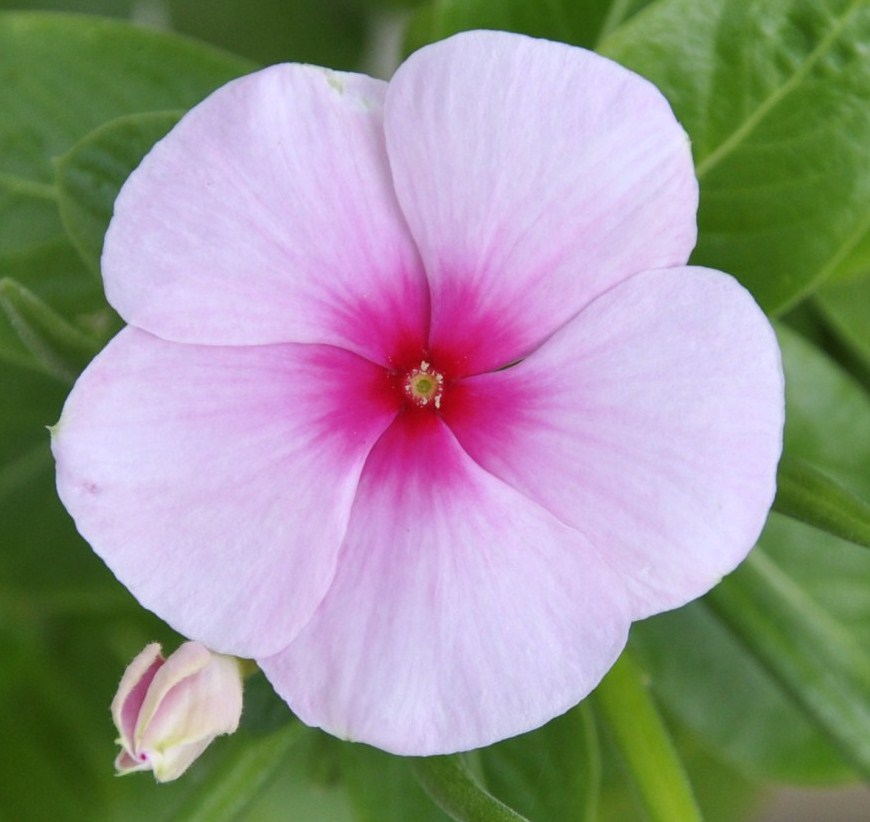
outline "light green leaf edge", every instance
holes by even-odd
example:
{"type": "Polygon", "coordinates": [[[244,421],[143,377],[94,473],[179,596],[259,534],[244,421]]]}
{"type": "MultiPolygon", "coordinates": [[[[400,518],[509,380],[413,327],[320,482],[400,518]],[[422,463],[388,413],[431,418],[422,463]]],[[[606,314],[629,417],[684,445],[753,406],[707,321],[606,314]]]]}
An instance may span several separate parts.
{"type": "Polygon", "coordinates": [[[777,492],[773,507],[778,512],[863,547],[870,547],[870,504],[852,493],[817,468],[802,460],[784,455],[780,463],[777,480],[777,492]]]}
{"type": "Polygon", "coordinates": [[[56,185],[61,221],[72,244],[86,265],[99,276],[102,240],[111,217],[114,200],[127,177],[140,163],[143,155],[178,122],[185,112],[178,110],[166,110],[127,115],[108,121],[86,135],[65,154],[55,160],[56,185]],[[123,134],[127,134],[123,144],[129,156],[121,156],[108,150],[119,146],[111,144],[123,134]],[[91,185],[83,190],[81,175],[86,175],[91,185]],[[99,242],[96,236],[95,225],[100,223],[99,242]],[[102,146],[107,149],[101,153],[93,150],[102,146]]]}
{"type": "Polygon", "coordinates": [[[408,759],[409,765],[416,778],[433,801],[446,813],[458,822],[530,822],[528,820],[491,795],[475,780],[459,755],[448,755],[408,759]]]}
{"type": "Polygon", "coordinates": [[[10,278],[2,278],[0,282],[0,306],[23,343],[33,356],[34,360],[45,372],[66,383],[72,384],[84,366],[99,351],[100,343],[90,338],[67,321],[23,285],[10,278]]]}

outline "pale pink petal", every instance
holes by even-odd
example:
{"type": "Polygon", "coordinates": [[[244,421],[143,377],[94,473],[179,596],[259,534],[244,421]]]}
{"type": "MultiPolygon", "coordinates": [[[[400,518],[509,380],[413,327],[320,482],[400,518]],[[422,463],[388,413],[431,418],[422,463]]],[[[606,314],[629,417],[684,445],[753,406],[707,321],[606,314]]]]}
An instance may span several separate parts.
{"type": "Polygon", "coordinates": [[[414,246],[395,201],[384,146],[381,110],[385,84],[361,75],[338,73],[310,66],[279,65],[232,82],[195,107],[147,157],[129,179],[118,198],[104,247],[103,268],[108,299],[126,321],[169,340],[214,344],[313,342],[339,344],[380,361],[395,350],[397,338],[423,341],[427,318],[427,287],[414,246]]]}
{"type": "Polygon", "coordinates": [[[661,93],[647,81],[601,56],[570,46],[498,32],[464,33],[416,52],[397,72],[389,86],[385,107],[387,145],[398,197],[427,269],[432,292],[432,348],[469,353],[466,374],[503,366],[525,355],[596,295],[640,270],[684,264],[696,240],[697,187],[688,138],[661,93]]]}
{"type": "Polygon", "coordinates": [[[150,685],[155,675],[165,661],[161,653],[160,643],[150,643],[129,664],[123,675],[111,704],[111,712],[114,723],[120,735],[119,743],[128,751],[134,751],[134,738],[135,724],[150,685]]]}
{"type": "Polygon", "coordinates": [[[114,761],[114,765],[117,776],[123,776],[132,773],[144,771],[151,769],[151,763],[145,758],[135,758],[129,754],[125,747],[117,755],[114,761]]]}
{"type": "Polygon", "coordinates": [[[757,538],[773,498],[783,425],[783,380],[779,352],[773,330],[748,293],[730,277],[707,269],[684,268],[642,273],[599,298],[528,359],[508,370],[468,379],[452,393],[444,414],[462,444],[482,466],[584,533],[630,584],[635,619],[677,606],[703,594],[743,559],[757,538]]]}
{"type": "Polygon", "coordinates": [[[302,720],[344,738],[366,742],[398,754],[425,755],[475,748],[538,726],[584,698],[617,657],[626,639],[628,625],[623,586],[585,538],[475,465],[436,416],[425,414],[397,419],[372,452],[362,477],[335,580],[317,613],[285,651],[260,663],[268,678],[302,720]]]}
{"type": "MultiPolygon", "coordinates": [[[[163,711],[164,716],[172,715],[173,720],[167,727],[156,727],[167,724],[153,722],[158,711],[176,686],[186,680],[188,683],[199,673],[207,667],[212,658],[211,652],[199,642],[191,641],[183,644],[175,651],[158,671],[151,684],[138,714],[135,737],[136,749],[143,747],[143,736],[147,731],[151,738],[144,744],[148,744],[157,739],[165,739],[168,726],[180,731],[179,723],[183,726],[186,722],[183,711],[163,711]]],[[[192,689],[185,687],[185,695],[202,697],[192,689]]],[[[186,738],[187,734],[179,732],[179,737],[186,738]]],[[[191,701],[191,708],[196,708],[191,701]]]]}
{"type": "Polygon", "coordinates": [[[211,741],[216,735],[231,733],[237,729],[242,710],[242,686],[238,660],[233,657],[212,653],[198,642],[186,642],[168,659],[155,678],[140,712],[136,735],[136,749],[169,751],[173,747],[211,741]]]}
{"type": "Polygon", "coordinates": [[[210,737],[190,744],[175,746],[149,756],[148,760],[157,782],[166,782],[174,780],[181,776],[202,754],[214,738],[210,737]]]}
{"type": "Polygon", "coordinates": [[[60,494],[83,536],[138,599],[183,634],[194,636],[218,651],[245,657],[282,649],[314,610],[330,583],[362,465],[369,450],[393,417],[392,398],[384,391],[384,370],[353,354],[326,346],[283,345],[231,348],[172,344],[130,327],[118,335],[80,377],[52,434],[60,494]]]}

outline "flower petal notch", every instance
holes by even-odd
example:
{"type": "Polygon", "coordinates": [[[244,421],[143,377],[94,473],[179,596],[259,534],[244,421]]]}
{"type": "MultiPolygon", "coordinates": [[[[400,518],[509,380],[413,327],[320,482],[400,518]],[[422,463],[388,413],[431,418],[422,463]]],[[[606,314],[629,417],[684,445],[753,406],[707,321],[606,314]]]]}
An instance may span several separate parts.
{"type": "Polygon", "coordinates": [[[159,644],[151,643],[131,662],[124,674],[111,707],[112,716],[119,735],[120,752],[114,763],[119,776],[150,769],[158,782],[172,781],[181,776],[218,735],[233,733],[238,727],[242,709],[242,679],[238,661],[231,657],[214,654],[198,642],[186,642],[165,660],[159,644]]]}
{"type": "Polygon", "coordinates": [[[539,726],[585,697],[619,656],[631,622],[698,598],[740,562],[755,543],[773,498],[784,416],[783,375],[773,330],[749,294],[725,273],[685,265],[695,241],[698,194],[688,138],[657,88],[613,62],[582,49],[505,33],[471,31],[419,50],[385,83],[293,64],[265,69],[217,90],[160,142],[124,185],[105,244],[103,262],[108,297],[129,323],[76,383],[53,434],[59,493],[85,538],[140,601],[179,630],[222,653],[254,658],[301,720],[340,736],[406,755],[442,754],[479,747],[539,726]]]}

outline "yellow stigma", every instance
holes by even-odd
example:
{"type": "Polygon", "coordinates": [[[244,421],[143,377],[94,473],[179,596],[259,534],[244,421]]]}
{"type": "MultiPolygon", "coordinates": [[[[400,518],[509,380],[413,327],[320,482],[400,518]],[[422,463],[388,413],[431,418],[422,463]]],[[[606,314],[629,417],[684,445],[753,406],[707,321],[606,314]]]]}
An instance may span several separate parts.
{"type": "Polygon", "coordinates": [[[405,378],[404,387],[406,395],[417,405],[421,407],[431,404],[436,408],[440,408],[441,397],[443,390],[443,375],[431,370],[428,362],[423,361],[418,369],[411,370],[405,378]]]}

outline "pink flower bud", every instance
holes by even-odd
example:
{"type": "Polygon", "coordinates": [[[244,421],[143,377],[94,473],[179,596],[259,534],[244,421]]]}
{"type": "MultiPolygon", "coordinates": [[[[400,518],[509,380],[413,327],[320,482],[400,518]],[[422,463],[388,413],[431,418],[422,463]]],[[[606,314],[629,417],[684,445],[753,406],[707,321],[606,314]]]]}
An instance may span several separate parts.
{"type": "Polygon", "coordinates": [[[119,776],[137,771],[152,770],[158,782],[172,781],[182,775],[216,736],[237,730],[242,710],[242,679],[238,661],[234,658],[213,653],[199,642],[186,642],[165,660],[161,653],[161,645],[151,643],[130,663],[123,676],[111,706],[113,719],[120,735],[118,742],[122,748],[114,763],[119,776]]]}

